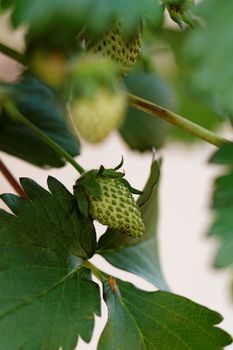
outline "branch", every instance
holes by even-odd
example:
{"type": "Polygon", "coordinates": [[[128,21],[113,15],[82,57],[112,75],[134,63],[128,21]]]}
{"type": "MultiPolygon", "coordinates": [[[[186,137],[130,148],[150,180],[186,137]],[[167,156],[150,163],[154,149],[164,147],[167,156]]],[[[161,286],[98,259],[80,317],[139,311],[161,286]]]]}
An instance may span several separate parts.
{"type": "Polygon", "coordinates": [[[28,198],[27,194],[24,191],[18,182],[15,178],[11,173],[10,171],[0,159],[0,171],[1,171],[3,175],[10,184],[15,191],[18,195],[24,198],[28,198]]]}
{"type": "Polygon", "coordinates": [[[176,126],[209,143],[217,147],[221,147],[225,143],[231,142],[230,141],[220,136],[213,132],[202,127],[179,115],[162,107],[151,102],[128,93],[126,93],[128,99],[128,103],[132,106],[149,114],[155,117],[159,118],[168,122],[176,126]]]}
{"type": "Polygon", "coordinates": [[[13,49],[1,43],[0,44],[0,52],[1,52],[11,58],[24,65],[26,64],[26,59],[25,61],[24,55],[13,49]]]}

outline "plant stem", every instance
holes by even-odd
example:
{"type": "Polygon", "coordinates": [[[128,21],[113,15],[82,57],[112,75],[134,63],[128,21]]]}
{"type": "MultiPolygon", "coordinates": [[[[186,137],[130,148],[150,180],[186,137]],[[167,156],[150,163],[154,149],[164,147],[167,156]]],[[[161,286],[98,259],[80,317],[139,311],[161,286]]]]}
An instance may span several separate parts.
{"type": "Polygon", "coordinates": [[[129,104],[134,107],[147,113],[155,117],[159,118],[168,122],[174,125],[211,144],[215,146],[220,147],[225,143],[231,142],[230,141],[220,136],[213,132],[202,127],[179,115],[162,107],[151,102],[128,93],[126,93],[128,100],[129,104]]]}
{"type": "Polygon", "coordinates": [[[48,136],[38,128],[25,117],[21,114],[15,106],[10,100],[6,100],[4,103],[4,107],[12,118],[16,121],[20,122],[21,123],[32,130],[37,136],[47,144],[60,156],[65,159],[78,171],[80,175],[85,171],[73,158],[72,156],[56,143],[48,136]]]}
{"type": "Polygon", "coordinates": [[[1,171],[3,175],[13,188],[17,194],[24,198],[28,198],[28,196],[27,195],[18,182],[10,171],[6,166],[0,158],[0,171],[1,171]]]}
{"type": "Polygon", "coordinates": [[[7,46],[2,43],[0,43],[0,52],[1,52],[13,59],[22,64],[25,64],[26,62],[23,54],[22,54],[11,48],[7,46]]]}
{"type": "Polygon", "coordinates": [[[103,282],[107,279],[108,275],[102,271],[101,271],[94,265],[89,261],[86,261],[85,264],[85,266],[91,270],[93,274],[94,275],[102,282],[103,282]]]}

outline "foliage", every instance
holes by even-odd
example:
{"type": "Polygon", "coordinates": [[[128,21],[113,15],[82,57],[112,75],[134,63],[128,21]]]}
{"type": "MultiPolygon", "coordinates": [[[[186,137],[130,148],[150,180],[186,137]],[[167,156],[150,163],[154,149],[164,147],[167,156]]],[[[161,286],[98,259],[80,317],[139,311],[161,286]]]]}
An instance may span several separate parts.
{"type": "Polygon", "coordinates": [[[232,230],[233,220],[232,216],[233,200],[233,174],[232,170],[233,160],[233,144],[231,143],[225,145],[212,156],[211,162],[217,164],[226,165],[227,170],[225,170],[223,174],[215,180],[215,187],[213,199],[212,208],[215,214],[214,221],[212,226],[209,231],[209,236],[217,236],[220,243],[220,247],[215,260],[215,266],[219,268],[230,267],[231,269],[231,276],[233,271],[232,269],[233,265],[233,234],[232,230]]]}
{"type": "Polygon", "coordinates": [[[43,31],[49,32],[50,30],[54,31],[65,27],[67,32],[72,31],[78,33],[82,28],[84,24],[91,33],[102,32],[108,28],[114,18],[120,18],[124,24],[124,29],[129,32],[137,26],[141,19],[141,14],[149,16],[150,20],[155,23],[161,14],[161,7],[158,0],[143,0],[145,1],[136,0],[133,2],[130,0],[123,0],[110,2],[105,0],[98,1],[92,0],[85,1],[79,0],[70,0],[65,2],[48,0],[41,6],[41,2],[38,0],[32,2],[25,0],[16,1],[8,0],[2,0],[2,7],[7,8],[13,5],[12,21],[15,26],[25,23],[29,24],[32,30],[40,33],[43,31]]]}
{"type": "MultiPolygon", "coordinates": [[[[166,78],[173,88],[174,99],[177,101],[173,108],[177,113],[183,115],[188,119],[210,130],[216,130],[223,121],[220,115],[209,105],[203,99],[202,95],[196,94],[190,86],[190,75],[195,75],[195,65],[191,65],[184,55],[184,51],[189,33],[191,32],[187,29],[182,31],[178,31],[174,29],[167,28],[163,28],[155,33],[155,35],[158,41],[157,46],[155,42],[155,56],[162,61],[168,55],[175,60],[175,64],[173,68],[166,78]],[[159,51],[159,47],[164,47],[165,50],[159,51]]],[[[182,130],[177,128],[172,128],[169,135],[176,141],[183,141],[192,143],[198,140],[190,136],[190,134],[186,133],[182,130]]]]}
{"type": "Polygon", "coordinates": [[[126,348],[130,350],[138,350],[143,349],[148,350],[157,348],[163,350],[168,349],[181,350],[196,349],[194,350],[209,349],[216,350],[224,346],[229,344],[231,340],[226,333],[214,326],[221,321],[221,316],[216,313],[177,295],[161,291],[150,293],[139,290],[132,285],[121,281],[117,281],[117,291],[109,291],[109,285],[105,284],[105,296],[109,312],[109,317],[108,322],[100,340],[98,350],[105,350],[109,349],[109,345],[114,349],[121,349],[126,348]],[[130,336],[126,339],[121,337],[124,332],[130,336]]]}
{"type": "MultiPolygon", "coordinates": [[[[26,117],[43,131],[68,152],[73,156],[79,155],[80,148],[78,139],[74,136],[68,123],[67,113],[64,106],[59,100],[54,91],[48,86],[44,84],[29,72],[26,72],[20,81],[15,83],[2,86],[12,97],[18,108],[26,117]]],[[[45,166],[60,167],[64,165],[63,160],[57,154],[29,129],[13,120],[6,110],[2,109],[0,116],[0,148],[1,150],[16,156],[38,166],[45,166]]]]}
{"type": "MultiPolygon", "coordinates": [[[[24,198],[11,194],[0,195],[9,210],[0,210],[0,350],[60,350],[74,350],[79,337],[88,343],[93,333],[95,315],[100,315],[101,301],[105,300],[108,310],[108,319],[99,341],[98,350],[127,349],[219,350],[232,343],[232,337],[217,326],[223,319],[219,314],[171,292],[160,265],[157,227],[159,212],[158,195],[162,163],[154,149],[163,148],[169,133],[183,141],[184,134],[173,131],[163,119],[220,148],[210,161],[225,166],[224,173],[216,181],[212,208],[216,214],[209,234],[219,237],[220,245],[214,266],[232,268],[233,260],[232,198],[233,188],[233,144],[214,133],[199,127],[196,123],[213,130],[223,120],[219,116],[231,117],[233,109],[232,100],[232,2],[228,0],[222,4],[216,0],[204,0],[196,8],[193,0],[81,0],[55,1],[1,0],[0,5],[1,14],[7,10],[9,20],[14,28],[24,27],[25,50],[21,54],[0,42],[0,51],[21,63],[19,78],[13,83],[0,82],[0,150],[39,167],[63,167],[66,160],[79,172],[71,193],[55,178],[48,176],[48,191],[30,178],[20,178],[24,198]],[[100,159],[99,168],[85,171],[75,158],[80,152],[80,144],[77,132],[81,133],[80,116],[85,130],[91,130],[92,140],[100,141],[116,128],[131,150],[154,153],[148,179],[142,192],[132,187],[120,170],[124,160],[114,169],[105,169],[100,159]],[[153,284],[159,291],[147,292],[108,274],[108,269],[101,271],[89,260],[96,254],[100,255],[113,266],[141,277],[153,284]],[[108,97],[119,93],[128,109],[121,108],[117,123],[111,121],[119,104],[108,97]],[[106,232],[98,239],[94,219],[106,225],[106,232]],[[167,27],[166,11],[174,22],[175,27],[167,27]],[[92,96],[99,96],[97,103],[90,103],[92,96]],[[176,113],[184,114],[193,124],[176,113]],[[123,77],[133,65],[132,72],[123,77]],[[98,284],[93,281],[93,275],[98,279],[98,284]]],[[[5,171],[7,180],[17,189],[14,178],[5,171]]]]}
{"type": "Polygon", "coordinates": [[[57,349],[61,346],[65,349],[74,349],[79,334],[86,341],[90,340],[94,323],[94,314],[100,314],[100,304],[98,286],[91,281],[91,272],[82,265],[82,258],[88,258],[94,253],[96,240],[94,227],[90,219],[84,217],[76,210],[72,210],[73,197],[60,182],[50,177],[48,180],[49,192],[30,179],[22,179],[21,184],[30,199],[23,199],[10,193],[1,197],[15,215],[0,210],[0,245],[1,249],[0,260],[0,278],[1,282],[0,303],[1,307],[0,320],[0,330],[1,338],[0,349],[12,350],[21,348],[22,346],[26,349],[38,348],[57,349]]]}
{"type": "Polygon", "coordinates": [[[218,0],[207,0],[202,2],[199,8],[198,13],[203,19],[205,25],[205,29],[200,29],[192,33],[188,39],[186,45],[186,55],[188,56],[190,64],[195,68],[192,73],[192,86],[196,93],[208,102],[218,113],[220,110],[223,115],[232,115],[233,110],[232,89],[232,78],[233,70],[231,57],[233,48],[231,40],[231,36],[233,32],[233,25],[231,16],[233,9],[233,3],[229,0],[224,2],[224,6],[220,6],[218,0]]]}

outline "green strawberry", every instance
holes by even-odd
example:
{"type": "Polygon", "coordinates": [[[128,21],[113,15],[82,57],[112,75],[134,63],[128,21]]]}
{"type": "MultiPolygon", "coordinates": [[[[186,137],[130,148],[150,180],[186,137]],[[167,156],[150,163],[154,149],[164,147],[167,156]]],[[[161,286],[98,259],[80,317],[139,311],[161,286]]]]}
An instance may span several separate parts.
{"type": "Polygon", "coordinates": [[[49,51],[45,49],[39,48],[31,52],[28,58],[29,66],[34,73],[38,75],[41,80],[55,88],[59,88],[64,82],[66,77],[66,70],[67,58],[62,52],[56,51],[49,51]]]}
{"type": "Polygon", "coordinates": [[[111,58],[118,65],[120,72],[122,76],[126,75],[136,61],[141,47],[141,33],[139,30],[133,39],[127,41],[124,36],[122,32],[120,24],[115,24],[101,39],[96,42],[93,40],[86,39],[86,47],[87,51],[93,52],[111,58]]]}
{"type": "Polygon", "coordinates": [[[95,170],[90,171],[81,176],[74,187],[74,190],[80,210],[85,213],[87,206],[89,214],[92,218],[109,227],[110,228],[119,230],[133,237],[141,237],[145,230],[144,224],[138,207],[133,198],[132,193],[140,193],[134,190],[125,179],[123,179],[124,174],[117,172],[113,169],[104,169],[102,166],[99,171],[95,170]],[[87,194],[86,195],[87,202],[85,204],[83,193],[87,194]]]}
{"type": "Polygon", "coordinates": [[[109,135],[111,131],[119,127],[123,121],[126,108],[126,98],[122,91],[112,91],[104,87],[97,89],[91,96],[84,95],[76,98],[71,105],[71,114],[74,127],[87,141],[95,143],[101,141],[109,135]]]}

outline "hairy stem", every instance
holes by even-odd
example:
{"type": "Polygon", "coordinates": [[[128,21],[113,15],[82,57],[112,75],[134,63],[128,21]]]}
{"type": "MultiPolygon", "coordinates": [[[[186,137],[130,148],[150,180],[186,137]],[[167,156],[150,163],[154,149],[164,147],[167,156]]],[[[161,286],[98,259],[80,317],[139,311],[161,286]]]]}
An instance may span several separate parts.
{"type": "Polygon", "coordinates": [[[22,64],[23,64],[27,63],[25,61],[24,55],[13,49],[7,46],[2,43],[0,43],[0,52],[1,52],[11,58],[22,64]]]}
{"type": "Polygon", "coordinates": [[[128,101],[130,105],[151,115],[166,121],[182,129],[203,140],[215,146],[220,147],[225,143],[231,142],[230,141],[220,136],[213,132],[202,127],[179,115],[162,107],[144,99],[138,97],[134,95],[127,93],[128,101]]]}
{"type": "Polygon", "coordinates": [[[56,143],[48,136],[38,128],[25,117],[20,113],[13,103],[9,100],[8,100],[4,102],[4,107],[12,118],[13,119],[21,123],[32,130],[39,138],[47,144],[60,156],[68,161],[79,173],[80,174],[84,173],[85,170],[74,160],[72,156],[56,143]]]}
{"type": "Polygon", "coordinates": [[[1,171],[3,175],[15,191],[18,195],[24,198],[28,198],[27,194],[24,191],[18,182],[10,171],[6,166],[0,158],[0,171],[1,171]]]}

